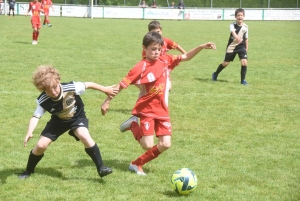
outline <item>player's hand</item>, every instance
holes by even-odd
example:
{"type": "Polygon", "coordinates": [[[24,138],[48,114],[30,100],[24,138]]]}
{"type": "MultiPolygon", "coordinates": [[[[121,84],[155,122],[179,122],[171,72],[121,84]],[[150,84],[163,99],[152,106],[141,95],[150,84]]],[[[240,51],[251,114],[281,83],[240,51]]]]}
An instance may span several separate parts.
{"type": "Polygon", "coordinates": [[[216,45],[215,44],[211,42],[207,42],[207,43],[200,45],[205,49],[211,49],[215,50],[216,49],[216,45]]]}
{"type": "Polygon", "coordinates": [[[235,40],[236,43],[239,44],[243,41],[243,39],[239,37],[238,36],[235,40]]]}
{"type": "Polygon", "coordinates": [[[28,133],[25,137],[24,142],[24,147],[26,147],[27,143],[30,139],[31,137],[32,139],[33,135],[31,132],[29,135],[28,133]]]}
{"type": "Polygon", "coordinates": [[[109,102],[105,101],[104,102],[101,106],[101,113],[102,115],[106,115],[107,111],[108,113],[109,106],[109,102]]]}
{"type": "Polygon", "coordinates": [[[113,88],[117,85],[114,85],[105,87],[106,88],[106,92],[105,93],[108,97],[112,98],[118,94],[119,90],[118,88],[113,88]]]}

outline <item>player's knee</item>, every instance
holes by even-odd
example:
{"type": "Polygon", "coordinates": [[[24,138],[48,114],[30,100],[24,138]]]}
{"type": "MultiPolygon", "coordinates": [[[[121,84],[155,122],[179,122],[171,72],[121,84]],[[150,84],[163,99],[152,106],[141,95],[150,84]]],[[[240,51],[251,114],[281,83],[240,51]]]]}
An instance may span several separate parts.
{"type": "Polygon", "coordinates": [[[171,146],[171,141],[162,141],[164,142],[160,142],[159,141],[158,146],[164,151],[170,148],[171,146]]]}
{"type": "Polygon", "coordinates": [[[147,144],[141,144],[141,147],[145,150],[150,150],[153,146],[154,145],[149,143],[147,144]]]}

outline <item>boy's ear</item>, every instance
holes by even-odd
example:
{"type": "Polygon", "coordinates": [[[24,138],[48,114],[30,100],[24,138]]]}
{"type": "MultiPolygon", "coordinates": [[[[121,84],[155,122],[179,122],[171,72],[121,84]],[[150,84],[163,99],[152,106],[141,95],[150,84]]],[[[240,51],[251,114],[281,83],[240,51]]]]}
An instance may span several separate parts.
{"type": "Polygon", "coordinates": [[[147,49],[143,44],[142,46],[143,50],[146,50],[147,49]]]}

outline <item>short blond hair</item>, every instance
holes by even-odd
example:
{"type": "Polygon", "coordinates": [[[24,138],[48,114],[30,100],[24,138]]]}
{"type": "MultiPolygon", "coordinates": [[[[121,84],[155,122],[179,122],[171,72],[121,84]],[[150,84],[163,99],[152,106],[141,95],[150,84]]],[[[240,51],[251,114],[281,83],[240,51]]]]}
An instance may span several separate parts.
{"type": "Polygon", "coordinates": [[[60,75],[57,69],[50,65],[41,65],[37,67],[37,68],[34,72],[32,78],[33,83],[38,90],[40,91],[44,91],[46,89],[44,88],[53,87],[60,83],[60,75]]]}

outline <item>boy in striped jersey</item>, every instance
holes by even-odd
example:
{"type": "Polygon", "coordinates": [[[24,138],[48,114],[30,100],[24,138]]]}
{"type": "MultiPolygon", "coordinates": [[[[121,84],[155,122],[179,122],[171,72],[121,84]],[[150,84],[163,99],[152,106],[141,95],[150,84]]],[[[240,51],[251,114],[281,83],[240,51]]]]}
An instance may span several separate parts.
{"type": "Polygon", "coordinates": [[[248,45],[248,27],[243,21],[243,20],[245,16],[245,10],[240,8],[235,11],[235,14],[236,22],[230,24],[230,35],[226,50],[225,58],[223,62],[219,65],[216,71],[212,75],[212,79],[213,81],[217,81],[218,76],[221,71],[232,61],[233,61],[236,55],[237,54],[238,54],[241,62],[241,81],[240,83],[247,86],[248,84],[245,79],[247,70],[247,63],[248,55],[247,57],[248,45]]]}
{"type": "MultiPolygon", "coordinates": [[[[42,92],[36,101],[38,106],[29,122],[27,133],[24,139],[24,146],[26,146],[29,139],[33,137],[33,133],[41,117],[47,112],[51,113],[51,118],[46,125],[35,147],[31,151],[29,155],[27,166],[25,171],[19,174],[19,179],[24,179],[29,177],[33,173],[36,166],[43,156],[45,151],[49,145],[67,131],[72,136],[78,141],[80,140],[83,144],[85,148],[85,152],[89,155],[95,164],[100,177],[103,177],[113,172],[109,167],[104,166],[99,148],[90,135],[88,128],[88,120],[86,117],[84,109],[84,104],[80,96],[87,89],[92,89],[100,91],[104,93],[111,98],[118,93],[118,89],[114,89],[112,86],[106,87],[100,85],[93,82],[77,82],[61,83],[59,73],[54,67],[46,65],[44,66],[39,66],[33,74],[33,83],[38,90],[42,92]]],[[[58,154],[64,154],[59,152],[58,152],[58,154]]]]}

